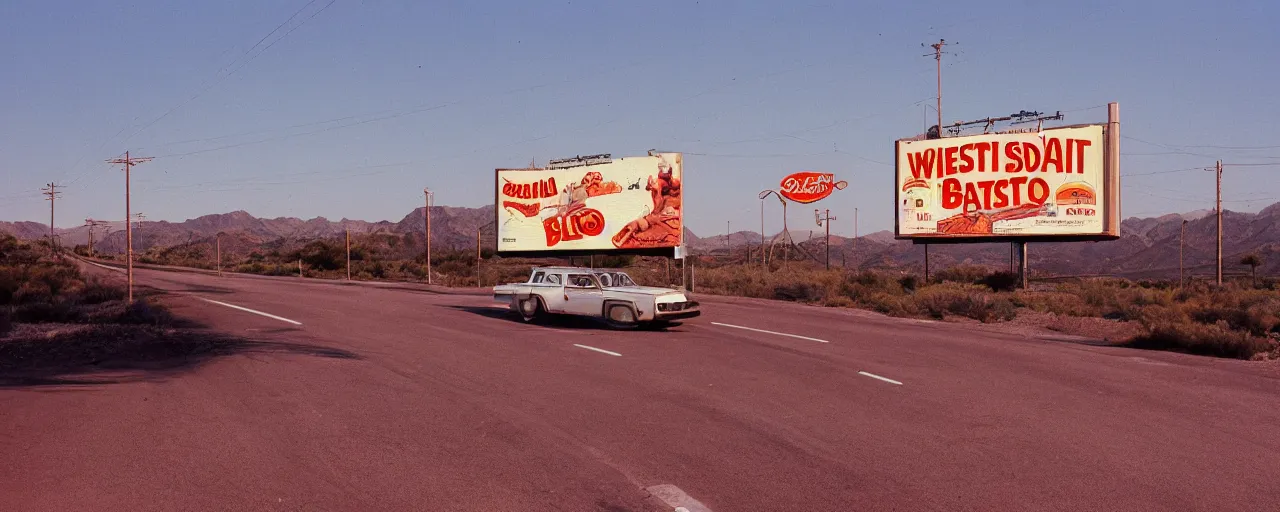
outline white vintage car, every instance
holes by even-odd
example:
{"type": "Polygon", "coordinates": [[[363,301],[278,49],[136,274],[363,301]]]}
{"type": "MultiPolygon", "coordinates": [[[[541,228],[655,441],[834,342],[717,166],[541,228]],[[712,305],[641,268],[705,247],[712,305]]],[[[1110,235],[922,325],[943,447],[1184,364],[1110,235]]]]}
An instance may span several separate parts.
{"type": "Polygon", "coordinates": [[[510,309],[528,322],[545,314],[563,314],[601,318],[614,327],[631,327],[659,325],[698,316],[700,312],[697,303],[678,290],[666,288],[638,286],[626,273],[613,270],[566,267],[543,267],[533,269],[528,282],[494,286],[493,291],[494,300],[509,305],[510,309]]]}

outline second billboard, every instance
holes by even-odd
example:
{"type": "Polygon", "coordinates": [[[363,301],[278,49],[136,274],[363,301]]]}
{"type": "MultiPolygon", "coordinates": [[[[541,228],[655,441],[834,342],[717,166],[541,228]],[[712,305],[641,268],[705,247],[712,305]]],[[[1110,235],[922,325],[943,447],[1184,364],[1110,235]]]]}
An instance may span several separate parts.
{"type": "Polygon", "coordinates": [[[654,252],[674,249],[683,243],[682,190],[683,169],[681,153],[654,153],[648,156],[622,158],[603,163],[562,168],[498,169],[496,182],[497,248],[499,253],[654,252]]]}
{"type": "Polygon", "coordinates": [[[1104,126],[1086,125],[1028,133],[996,134],[897,142],[897,238],[991,239],[1008,238],[1116,238],[1107,225],[1104,212],[1119,205],[1106,204],[1113,169],[1105,169],[1104,126]]]}

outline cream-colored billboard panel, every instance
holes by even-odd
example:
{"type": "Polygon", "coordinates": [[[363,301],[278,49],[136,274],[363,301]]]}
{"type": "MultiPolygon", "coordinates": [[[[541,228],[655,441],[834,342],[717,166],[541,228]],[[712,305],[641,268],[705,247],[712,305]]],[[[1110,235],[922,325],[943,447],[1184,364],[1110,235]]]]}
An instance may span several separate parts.
{"type": "Polygon", "coordinates": [[[655,153],[649,156],[622,158],[599,164],[553,169],[498,169],[496,183],[497,249],[501,253],[566,251],[620,251],[639,252],[673,248],[681,245],[683,238],[682,219],[682,155],[678,153],[655,153]]]}
{"type": "Polygon", "coordinates": [[[1104,204],[1108,182],[1104,169],[1104,132],[1100,124],[1027,133],[989,134],[926,140],[898,141],[896,158],[897,234],[899,238],[968,238],[1105,236],[1104,204]]]}

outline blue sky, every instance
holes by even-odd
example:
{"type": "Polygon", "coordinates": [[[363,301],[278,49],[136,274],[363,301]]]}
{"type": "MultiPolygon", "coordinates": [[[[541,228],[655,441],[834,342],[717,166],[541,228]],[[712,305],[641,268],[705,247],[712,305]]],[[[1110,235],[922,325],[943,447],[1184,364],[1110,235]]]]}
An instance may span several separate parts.
{"type": "MultiPolygon", "coordinates": [[[[492,169],[578,154],[637,155],[651,148],[686,152],[686,224],[702,235],[759,227],[759,192],[798,169],[834,172],[851,186],[819,204],[837,217],[832,231],[851,234],[853,208],[859,208],[861,234],[892,227],[892,140],[919,133],[935,96],[934,63],[920,43],[954,40],[943,67],[943,110],[946,123],[1025,110],[1064,111],[1070,123],[1103,121],[1107,101],[1120,102],[1122,121],[1123,214],[1145,216],[1212,207],[1213,174],[1189,169],[1223,161],[1268,165],[1228,166],[1224,188],[1228,210],[1255,211],[1280,197],[1280,140],[1276,135],[1280,66],[1275,65],[1280,4],[1272,2],[884,2],[433,2],[366,0],[171,2],[140,0],[130,2],[9,0],[0,5],[0,219],[48,221],[48,205],[37,192],[51,180],[68,185],[58,207],[58,226],[123,217],[123,173],[103,162],[127,150],[157,159],[135,168],[132,204],[151,219],[176,220],[240,209],[257,215],[398,220],[421,203],[424,185],[437,191],[437,205],[477,206],[492,203],[492,169]]],[[[811,226],[807,206],[792,209],[792,228],[811,226]]],[[[769,205],[767,232],[781,228],[775,202],[769,205]]]]}

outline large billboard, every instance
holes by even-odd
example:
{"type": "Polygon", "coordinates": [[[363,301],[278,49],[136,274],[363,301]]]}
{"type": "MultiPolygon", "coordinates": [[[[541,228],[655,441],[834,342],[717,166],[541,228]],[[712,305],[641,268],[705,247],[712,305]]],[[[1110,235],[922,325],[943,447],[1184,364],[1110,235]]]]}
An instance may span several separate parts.
{"type": "Polygon", "coordinates": [[[496,178],[497,250],[503,254],[621,252],[657,254],[671,254],[683,241],[682,195],[683,165],[681,153],[655,153],[645,156],[614,159],[596,158],[577,161],[583,165],[556,163],[548,168],[522,169],[498,169],[496,178]]]}
{"type": "Polygon", "coordinates": [[[936,241],[985,241],[1003,239],[1114,239],[1116,235],[1111,218],[1118,214],[1118,204],[1108,204],[1114,169],[1106,169],[1104,125],[1085,125],[1022,133],[988,134],[936,139],[896,141],[896,191],[897,237],[901,239],[942,239],[936,241]]]}

